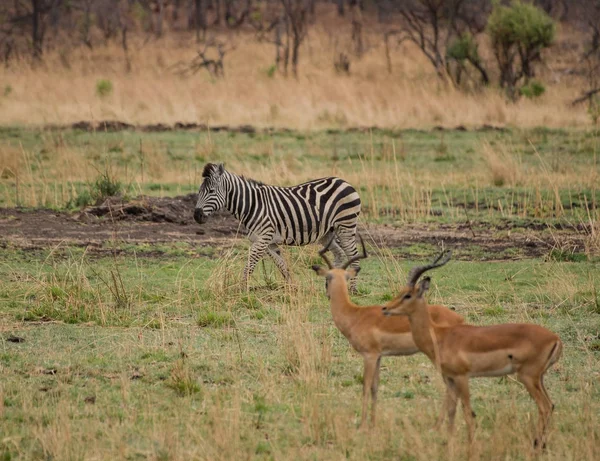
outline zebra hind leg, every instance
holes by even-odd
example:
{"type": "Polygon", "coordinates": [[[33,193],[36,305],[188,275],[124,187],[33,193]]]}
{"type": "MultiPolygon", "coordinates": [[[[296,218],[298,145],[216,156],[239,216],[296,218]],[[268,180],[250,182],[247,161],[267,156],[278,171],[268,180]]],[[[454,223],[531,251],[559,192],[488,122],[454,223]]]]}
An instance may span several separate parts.
{"type": "Polygon", "coordinates": [[[281,255],[279,247],[275,244],[271,244],[267,247],[267,251],[270,257],[272,258],[285,280],[289,282],[290,280],[289,270],[288,270],[286,261],[281,255]]]}
{"type": "MultiPolygon", "coordinates": [[[[358,251],[356,239],[356,227],[347,228],[345,227],[338,227],[336,231],[340,245],[345,254],[347,259],[351,259],[359,254],[358,251]]],[[[349,280],[349,293],[357,293],[356,282],[356,276],[349,280]]],[[[359,262],[356,261],[349,266],[355,269],[359,269],[359,262]]]]}

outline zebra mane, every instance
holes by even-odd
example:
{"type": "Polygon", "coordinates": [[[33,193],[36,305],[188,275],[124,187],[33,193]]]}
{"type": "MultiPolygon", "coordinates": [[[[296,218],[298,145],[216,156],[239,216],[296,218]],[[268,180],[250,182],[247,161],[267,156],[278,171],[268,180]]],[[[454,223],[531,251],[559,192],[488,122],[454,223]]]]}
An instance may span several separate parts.
{"type": "Polygon", "coordinates": [[[251,184],[259,186],[263,186],[266,184],[262,182],[254,179],[245,177],[246,176],[240,175],[241,179],[251,184]]]}

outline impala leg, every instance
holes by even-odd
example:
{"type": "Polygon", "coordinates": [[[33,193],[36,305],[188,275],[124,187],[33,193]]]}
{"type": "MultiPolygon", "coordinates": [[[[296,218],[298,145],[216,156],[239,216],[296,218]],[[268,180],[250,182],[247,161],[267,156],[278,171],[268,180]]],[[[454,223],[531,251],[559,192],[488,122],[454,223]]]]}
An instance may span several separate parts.
{"type": "Polygon", "coordinates": [[[371,386],[371,397],[372,401],[371,414],[371,423],[374,427],[376,420],[376,407],[378,391],[379,380],[380,376],[380,372],[381,356],[379,356],[376,362],[374,375],[373,380],[371,386]]]}
{"type": "Polygon", "coordinates": [[[465,419],[468,429],[468,433],[469,443],[472,443],[474,439],[475,424],[474,415],[470,402],[470,395],[469,388],[468,377],[464,376],[459,378],[454,378],[457,393],[461,401],[464,415],[465,419]]]}
{"type": "Polygon", "coordinates": [[[532,398],[535,401],[538,408],[538,423],[536,431],[536,435],[534,441],[534,448],[544,448],[545,444],[545,434],[546,426],[552,410],[552,404],[545,392],[541,378],[525,374],[519,374],[518,378],[524,385],[532,398]]]}
{"type": "Polygon", "coordinates": [[[360,426],[364,427],[366,422],[368,409],[368,402],[369,394],[371,391],[376,372],[378,359],[379,356],[374,354],[365,354],[364,357],[363,391],[362,411],[361,418],[361,422],[360,426]]]}
{"type": "Polygon", "coordinates": [[[273,260],[275,264],[286,281],[290,281],[290,277],[286,262],[284,258],[281,255],[279,247],[275,244],[271,244],[267,246],[267,251],[269,255],[273,260]]]}
{"type": "MultiPolygon", "coordinates": [[[[456,397],[454,389],[449,386],[453,386],[453,384],[448,378],[444,377],[444,381],[446,386],[445,396],[443,401],[441,410],[439,415],[434,426],[434,430],[439,430],[444,422],[446,415],[449,411],[449,407],[452,401],[456,402],[456,397]]],[[[456,405],[454,405],[454,414],[455,412],[456,405]]]]}
{"type": "MultiPolygon", "coordinates": [[[[448,419],[448,432],[451,437],[454,432],[454,428],[455,420],[458,398],[456,386],[454,380],[451,378],[445,377],[446,387],[446,398],[443,406],[444,406],[447,413],[448,419]]],[[[439,417],[443,422],[443,412],[444,408],[442,408],[442,412],[439,417]]]]}

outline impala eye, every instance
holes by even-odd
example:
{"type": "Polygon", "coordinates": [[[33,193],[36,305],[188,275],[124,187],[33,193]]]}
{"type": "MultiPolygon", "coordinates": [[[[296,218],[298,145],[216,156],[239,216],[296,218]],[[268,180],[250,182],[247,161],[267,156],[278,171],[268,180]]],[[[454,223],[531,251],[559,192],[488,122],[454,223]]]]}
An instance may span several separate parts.
{"type": "Polygon", "coordinates": [[[406,300],[411,298],[411,294],[407,294],[402,298],[406,300]]]}

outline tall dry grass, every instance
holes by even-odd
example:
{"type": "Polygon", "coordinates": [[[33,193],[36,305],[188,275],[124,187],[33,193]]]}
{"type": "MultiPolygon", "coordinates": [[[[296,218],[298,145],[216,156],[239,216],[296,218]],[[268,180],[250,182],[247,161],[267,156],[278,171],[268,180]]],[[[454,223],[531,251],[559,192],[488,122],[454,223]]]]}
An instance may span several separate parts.
{"type": "MultiPolygon", "coordinates": [[[[509,125],[518,126],[582,127],[590,123],[584,106],[572,107],[568,102],[577,96],[584,84],[578,76],[565,76],[565,71],[575,65],[579,51],[549,51],[540,73],[549,88],[543,97],[535,101],[523,98],[517,104],[509,103],[499,90],[493,88],[467,93],[440,82],[423,56],[414,45],[407,44],[391,49],[392,73],[388,73],[382,36],[376,24],[366,27],[365,40],[368,50],[360,59],[352,55],[350,76],[336,74],[332,60],[336,53],[349,47],[350,26],[339,22],[332,27],[321,23],[313,26],[301,49],[300,74],[298,79],[268,74],[274,58],[274,47],[267,43],[259,43],[251,32],[245,31],[223,37],[237,46],[225,57],[225,78],[214,80],[203,70],[190,77],[179,77],[172,70],[176,63],[194,59],[197,47],[192,34],[180,35],[174,32],[159,41],[148,43],[132,36],[130,50],[131,72],[126,72],[124,52],[117,45],[97,46],[93,51],[81,48],[47,54],[43,66],[35,68],[24,62],[0,69],[0,91],[9,88],[0,99],[0,125],[66,124],[82,120],[116,119],[135,124],[188,122],[233,125],[246,124],[307,129],[336,126],[429,127],[436,125],[451,126],[509,125]],[[96,82],[108,78],[113,84],[113,93],[102,97],[96,94],[96,82]]],[[[562,37],[581,44],[581,39],[563,31],[562,37]]]]}

